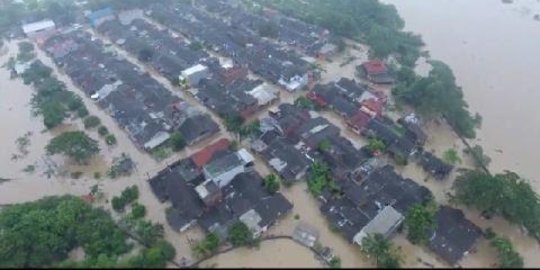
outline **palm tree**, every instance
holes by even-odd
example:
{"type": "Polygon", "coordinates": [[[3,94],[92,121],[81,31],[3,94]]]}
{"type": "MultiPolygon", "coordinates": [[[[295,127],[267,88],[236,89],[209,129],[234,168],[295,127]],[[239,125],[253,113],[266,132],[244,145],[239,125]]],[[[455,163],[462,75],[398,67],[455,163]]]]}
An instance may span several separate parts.
{"type": "Polygon", "coordinates": [[[377,266],[381,268],[398,268],[400,263],[400,259],[397,255],[393,250],[392,243],[388,240],[381,234],[371,234],[362,240],[362,250],[370,257],[374,257],[377,266]]]}

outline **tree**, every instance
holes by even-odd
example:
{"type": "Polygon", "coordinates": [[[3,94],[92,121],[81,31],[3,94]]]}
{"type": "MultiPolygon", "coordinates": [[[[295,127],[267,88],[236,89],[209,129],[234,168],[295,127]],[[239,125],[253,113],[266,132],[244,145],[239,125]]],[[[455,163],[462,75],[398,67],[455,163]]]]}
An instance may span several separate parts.
{"type": "Polygon", "coordinates": [[[126,188],[122,191],[121,196],[128,204],[133,202],[138,199],[139,195],[139,191],[137,186],[136,185],[132,185],[132,186],[126,188]]]}
{"type": "Polygon", "coordinates": [[[101,136],[105,136],[109,134],[109,133],[108,129],[104,126],[103,125],[99,127],[98,130],[98,134],[101,136]]]}
{"type": "Polygon", "coordinates": [[[409,80],[416,79],[412,82],[399,83],[396,87],[392,89],[392,93],[398,101],[406,103],[416,108],[417,112],[427,118],[444,117],[459,135],[468,138],[473,138],[476,136],[475,131],[477,124],[478,118],[472,116],[470,112],[467,110],[468,106],[463,97],[463,92],[461,88],[457,86],[453,72],[446,64],[438,61],[429,61],[433,68],[427,78],[401,74],[409,80]]]}
{"type": "Polygon", "coordinates": [[[495,237],[490,241],[491,246],[495,248],[497,251],[499,262],[499,267],[504,269],[513,268],[523,268],[524,264],[523,258],[521,256],[514,248],[511,242],[507,238],[503,237],[495,237]]]}
{"type": "Polygon", "coordinates": [[[411,207],[408,211],[405,218],[405,222],[404,222],[408,232],[407,238],[414,244],[426,244],[429,238],[429,234],[436,228],[436,219],[435,221],[436,206],[432,203],[427,206],[417,204],[411,207]]]}
{"type": "Polygon", "coordinates": [[[540,203],[537,195],[528,181],[520,178],[517,174],[507,171],[502,174],[490,175],[485,172],[476,170],[462,170],[456,179],[453,186],[454,194],[452,200],[456,203],[475,208],[482,212],[490,214],[499,214],[510,222],[515,223],[526,228],[530,235],[538,239],[540,238],[540,203]]]}
{"type": "Polygon", "coordinates": [[[0,211],[0,262],[0,268],[36,268],[52,266],[68,258],[68,253],[79,246],[85,250],[86,258],[98,261],[105,261],[104,257],[112,258],[125,253],[131,249],[127,243],[125,235],[117,228],[109,214],[102,210],[93,208],[79,198],[71,196],[64,196],[60,197],[48,197],[33,202],[13,205],[0,211]]]}
{"type": "Polygon", "coordinates": [[[132,218],[137,219],[143,218],[146,214],[146,207],[143,205],[136,203],[135,202],[132,206],[132,209],[131,214],[132,218]]]}
{"type": "Polygon", "coordinates": [[[380,234],[372,234],[365,237],[362,241],[362,250],[369,258],[374,257],[377,267],[382,268],[399,268],[400,264],[400,258],[398,253],[393,247],[392,243],[386,239],[380,234]]]}
{"type": "Polygon", "coordinates": [[[260,23],[258,30],[259,35],[263,37],[277,38],[279,34],[279,30],[277,26],[273,23],[270,22],[260,23]]]}
{"type": "Polygon", "coordinates": [[[116,197],[116,196],[112,198],[111,203],[113,209],[118,212],[123,212],[126,204],[122,197],[116,197]]]}
{"type": "Polygon", "coordinates": [[[252,233],[249,229],[244,223],[240,222],[235,223],[229,227],[228,234],[228,240],[235,246],[242,246],[250,244],[253,240],[253,237],[252,233]]]}
{"type": "Polygon", "coordinates": [[[299,107],[304,109],[311,110],[315,110],[315,105],[312,101],[302,95],[295,100],[294,104],[299,107]]]}
{"type": "Polygon", "coordinates": [[[325,151],[331,148],[332,145],[331,144],[329,140],[327,139],[322,140],[319,144],[318,149],[321,151],[325,151]]]}
{"type": "Polygon", "coordinates": [[[477,168],[488,167],[491,162],[491,158],[484,153],[483,148],[479,145],[475,145],[470,149],[468,148],[464,150],[465,153],[471,155],[473,159],[475,167],[477,168]]]}
{"type": "Polygon", "coordinates": [[[336,268],[341,268],[341,259],[338,257],[334,257],[329,263],[330,267],[335,269],[336,268]]]}
{"type": "Polygon", "coordinates": [[[386,148],[386,147],[383,141],[376,139],[370,139],[367,146],[366,146],[368,150],[372,153],[379,152],[383,152],[386,148]]]}
{"type": "Polygon", "coordinates": [[[110,146],[115,145],[117,144],[117,140],[115,136],[113,134],[109,134],[105,136],[105,140],[107,144],[108,145],[110,146]]]}
{"type": "Polygon", "coordinates": [[[24,84],[28,85],[34,83],[40,82],[40,81],[50,77],[52,72],[51,68],[45,65],[40,61],[36,59],[30,66],[22,75],[23,80],[24,84]]]}
{"type": "Polygon", "coordinates": [[[162,238],[164,233],[164,229],[162,225],[160,224],[154,224],[150,222],[142,220],[140,221],[139,221],[135,227],[135,233],[141,240],[141,241],[147,245],[151,245],[161,238],[162,238]]]}
{"type": "Polygon", "coordinates": [[[85,118],[83,122],[85,129],[89,129],[94,128],[100,125],[101,123],[100,119],[98,117],[94,116],[89,116],[85,118]]]}
{"type": "Polygon", "coordinates": [[[78,163],[82,163],[87,161],[94,156],[99,153],[100,150],[97,142],[91,138],[87,136],[84,132],[80,131],[74,131],[70,132],[65,132],[59,135],[52,139],[46,147],[47,155],[62,154],[73,159],[78,163]]]}
{"type": "Polygon", "coordinates": [[[444,159],[447,163],[452,164],[461,163],[462,161],[457,152],[455,149],[448,149],[444,154],[444,159]]]}
{"type": "Polygon", "coordinates": [[[145,48],[140,50],[138,55],[138,59],[143,62],[148,62],[152,59],[153,55],[153,51],[152,50],[148,48],[145,48]]]}
{"type": "Polygon", "coordinates": [[[314,162],[310,169],[310,173],[308,179],[308,188],[314,196],[319,196],[332,180],[329,173],[329,168],[325,163],[319,162],[314,162]]]}
{"type": "Polygon", "coordinates": [[[176,251],[172,245],[164,240],[160,240],[150,247],[143,250],[142,254],[136,256],[129,259],[127,264],[131,268],[163,268],[166,266],[167,262],[172,260],[176,255],[176,251]]]}
{"type": "Polygon", "coordinates": [[[218,249],[220,242],[220,240],[218,236],[214,233],[208,233],[202,241],[193,246],[193,251],[198,258],[202,258],[214,253],[218,249]]]}
{"type": "Polygon", "coordinates": [[[267,191],[271,194],[275,194],[279,189],[280,188],[280,184],[279,180],[276,175],[272,174],[269,175],[264,178],[264,186],[267,191]]]}
{"type": "Polygon", "coordinates": [[[174,151],[179,151],[183,149],[186,145],[186,143],[181,133],[177,131],[171,135],[170,140],[172,147],[174,151]]]}

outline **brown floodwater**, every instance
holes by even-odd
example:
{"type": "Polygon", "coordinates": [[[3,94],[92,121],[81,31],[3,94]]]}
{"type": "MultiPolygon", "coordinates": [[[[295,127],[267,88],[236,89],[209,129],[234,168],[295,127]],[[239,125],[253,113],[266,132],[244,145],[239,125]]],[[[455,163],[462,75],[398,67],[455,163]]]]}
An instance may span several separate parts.
{"type": "MultiPolygon", "coordinates": [[[[405,29],[422,35],[431,57],[446,62],[453,69],[458,84],[463,87],[464,94],[472,112],[479,112],[484,118],[475,143],[482,145],[486,152],[493,160],[490,166],[492,171],[499,172],[507,169],[515,171],[529,179],[536,189],[540,191],[540,168],[537,164],[537,154],[540,149],[535,142],[540,135],[540,120],[535,116],[538,112],[537,102],[540,98],[540,79],[536,74],[540,67],[540,62],[537,56],[540,45],[540,23],[532,18],[540,12],[540,2],[533,0],[516,1],[512,4],[504,4],[500,1],[490,0],[441,0],[437,1],[423,0],[384,0],[383,2],[394,4],[406,23],[405,29]]],[[[524,257],[526,267],[540,266],[539,249],[538,243],[522,233],[518,227],[498,218],[488,221],[482,219],[473,211],[466,211],[467,217],[482,227],[492,226],[496,231],[510,238],[524,257]]],[[[461,263],[466,266],[491,266],[493,252],[486,243],[480,242],[477,254],[470,255],[461,263]]],[[[462,149],[461,143],[456,141],[446,132],[437,132],[438,126],[429,134],[439,134],[429,138],[441,141],[429,144],[439,156],[444,149],[454,145],[462,149]]],[[[445,193],[450,184],[430,181],[426,183],[439,196],[445,193]]],[[[404,174],[419,174],[412,166],[404,169],[404,174]]]]}

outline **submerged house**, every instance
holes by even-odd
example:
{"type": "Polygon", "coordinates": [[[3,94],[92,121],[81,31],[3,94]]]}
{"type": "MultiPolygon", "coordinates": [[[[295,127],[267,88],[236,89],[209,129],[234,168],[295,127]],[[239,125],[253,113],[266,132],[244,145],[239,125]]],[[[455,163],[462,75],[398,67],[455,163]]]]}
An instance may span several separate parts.
{"type": "Polygon", "coordinates": [[[203,167],[203,172],[206,179],[213,181],[221,188],[222,188],[229,184],[238,174],[250,171],[253,165],[254,158],[246,149],[241,149],[236,152],[228,152],[224,155],[220,157],[215,159],[203,167]]]}
{"type": "Polygon", "coordinates": [[[391,76],[384,62],[380,60],[372,60],[362,64],[359,69],[363,75],[370,81],[377,84],[390,84],[394,82],[394,80],[391,76]]]}
{"type": "Polygon", "coordinates": [[[456,209],[446,206],[441,206],[435,216],[437,225],[429,240],[428,247],[432,251],[451,265],[451,266],[456,267],[459,262],[464,256],[468,255],[470,251],[474,246],[476,240],[482,236],[482,229],[467,219],[466,218],[461,210],[456,209]]]}
{"type": "Polygon", "coordinates": [[[435,177],[435,179],[441,180],[445,178],[450,174],[453,169],[452,165],[446,163],[431,153],[429,152],[423,152],[419,158],[419,162],[422,168],[433,176],[435,177]]]}
{"type": "Polygon", "coordinates": [[[196,65],[182,71],[179,77],[179,82],[184,82],[191,87],[193,87],[197,86],[202,79],[207,78],[210,74],[208,67],[205,66],[201,64],[196,65]]]}

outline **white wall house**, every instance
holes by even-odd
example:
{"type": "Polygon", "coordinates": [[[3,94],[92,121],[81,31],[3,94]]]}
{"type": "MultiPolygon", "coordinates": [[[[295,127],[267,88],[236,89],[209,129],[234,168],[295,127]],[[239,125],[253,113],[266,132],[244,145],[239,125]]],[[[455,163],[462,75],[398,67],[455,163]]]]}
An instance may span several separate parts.
{"type": "Polygon", "coordinates": [[[46,32],[51,31],[56,29],[56,27],[55,23],[51,20],[44,20],[36,22],[27,24],[26,24],[22,26],[23,32],[24,32],[26,36],[31,38],[43,32],[46,32]]]}

